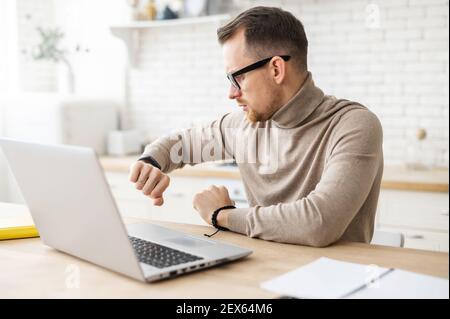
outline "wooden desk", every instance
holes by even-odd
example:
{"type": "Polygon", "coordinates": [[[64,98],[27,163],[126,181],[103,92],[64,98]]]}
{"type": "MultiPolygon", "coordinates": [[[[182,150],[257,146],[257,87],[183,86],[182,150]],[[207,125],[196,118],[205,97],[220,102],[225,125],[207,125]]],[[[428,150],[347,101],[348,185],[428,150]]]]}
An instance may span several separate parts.
{"type": "MultiPolygon", "coordinates": [[[[277,296],[260,288],[260,283],[310,262],[322,256],[340,260],[365,264],[374,264],[384,267],[394,267],[416,272],[448,278],[449,270],[449,255],[445,253],[387,247],[356,243],[339,243],[327,248],[315,248],[277,243],[254,239],[230,232],[220,232],[215,236],[215,240],[228,242],[252,249],[254,253],[245,259],[217,267],[151,284],[142,283],[57,251],[41,243],[40,238],[0,241],[0,298],[273,298],[277,296]],[[79,288],[73,287],[73,269],[79,269],[79,288]]],[[[15,214],[22,221],[28,214],[27,208],[23,206],[0,203],[0,217],[15,214]]],[[[168,227],[197,235],[212,231],[210,227],[193,225],[158,222],[168,227]]],[[[126,222],[143,222],[135,219],[126,222]]]]}

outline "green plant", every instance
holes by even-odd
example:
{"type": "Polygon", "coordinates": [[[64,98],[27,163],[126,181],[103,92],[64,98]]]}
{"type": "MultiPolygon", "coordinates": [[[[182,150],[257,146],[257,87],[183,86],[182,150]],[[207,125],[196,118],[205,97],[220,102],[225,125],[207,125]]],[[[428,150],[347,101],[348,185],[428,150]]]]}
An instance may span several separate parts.
{"type": "Polygon", "coordinates": [[[59,61],[67,62],[66,55],[68,52],[58,47],[60,43],[64,36],[64,33],[58,28],[47,28],[37,27],[37,30],[41,37],[41,41],[36,47],[32,55],[35,60],[50,60],[54,62],[61,62],[59,61]]]}
{"type": "Polygon", "coordinates": [[[67,67],[67,77],[68,85],[67,89],[69,93],[74,93],[74,80],[75,82],[74,76],[73,69],[70,63],[67,58],[67,51],[59,48],[60,42],[64,37],[64,33],[58,28],[47,28],[37,27],[37,31],[38,31],[41,37],[41,42],[37,45],[33,51],[32,56],[34,60],[48,60],[52,61],[56,63],[61,62],[67,67]]]}

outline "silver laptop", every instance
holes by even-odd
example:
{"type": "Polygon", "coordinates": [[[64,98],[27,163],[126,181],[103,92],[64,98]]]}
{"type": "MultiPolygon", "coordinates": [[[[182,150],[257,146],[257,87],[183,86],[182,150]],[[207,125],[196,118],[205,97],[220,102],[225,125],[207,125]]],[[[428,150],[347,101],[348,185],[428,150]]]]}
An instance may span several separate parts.
{"type": "Polygon", "coordinates": [[[251,250],[183,233],[149,223],[124,225],[94,150],[84,147],[36,144],[8,139],[0,139],[0,144],[24,197],[43,242],[53,248],[139,280],[150,282],[194,271],[238,259],[251,254],[251,250]]]}

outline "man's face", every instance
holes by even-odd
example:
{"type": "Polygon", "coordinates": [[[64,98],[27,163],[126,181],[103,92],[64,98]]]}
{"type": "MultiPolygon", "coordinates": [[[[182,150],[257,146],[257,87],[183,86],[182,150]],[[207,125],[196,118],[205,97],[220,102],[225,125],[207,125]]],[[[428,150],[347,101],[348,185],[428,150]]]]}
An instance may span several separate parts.
{"type": "MultiPolygon", "coordinates": [[[[268,120],[278,107],[277,102],[281,93],[279,88],[270,77],[270,64],[265,65],[265,66],[236,77],[236,79],[242,89],[239,90],[230,84],[229,95],[229,99],[235,99],[238,105],[243,108],[243,111],[247,112],[247,119],[252,122],[263,121],[268,120]]],[[[244,30],[241,29],[223,44],[223,51],[225,68],[227,73],[239,70],[259,60],[257,57],[253,57],[246,51],[245,44],[245,37],[244,30]]]]}

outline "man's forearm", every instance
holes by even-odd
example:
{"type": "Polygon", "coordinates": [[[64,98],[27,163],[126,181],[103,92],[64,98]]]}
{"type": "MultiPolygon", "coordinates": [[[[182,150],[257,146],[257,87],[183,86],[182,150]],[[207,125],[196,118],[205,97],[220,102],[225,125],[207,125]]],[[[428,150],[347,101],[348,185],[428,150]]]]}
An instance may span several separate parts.
{"type": "Polygon", "coordinates": [[[314,191],[306,197],[293,202],[285,203],[279,203],[268,207],[257,206],[249,208],[239,208],[228,211],[223,217],[225,226],[231,230],[252,237],[256,237],[267,240],[287,243],[321,247],[329,245],[341,238],[349,225],[353,220],[366,199],[375,179],[376,170],[369,167],[374,165],[363,165],[360,161],[360,165],[353,164],[337,165],[336,171],[323,177],[323,183],[319,183],[314,191]],[[337,181],[347,180],[355,171],[357,176],[364,176],[364,178],[356,178],[353,183],[347,183],[337,191],[336,185],[343,185],[337,181]],[[359,173],[364,171],[364,175],[359,173]]]}
{"type": "MultiPolygon", "coordinates": [[[[224,143],[225,139],[222,133],[221,127],[226,115],[218,120],[214,121],[205,127],[188,129],[174,134],[161,137],[152,143],[146,146],[144,152],[140,158],[151,158],[159,165],[161,170],[165,173],[169,173],[175,169],[181,168],[187,164],[193,165],[205,162],[221,160],[225,159],[226,152],[224,143]]],[[[231,154],[226,156],[232,156],[231,154]]]]}

